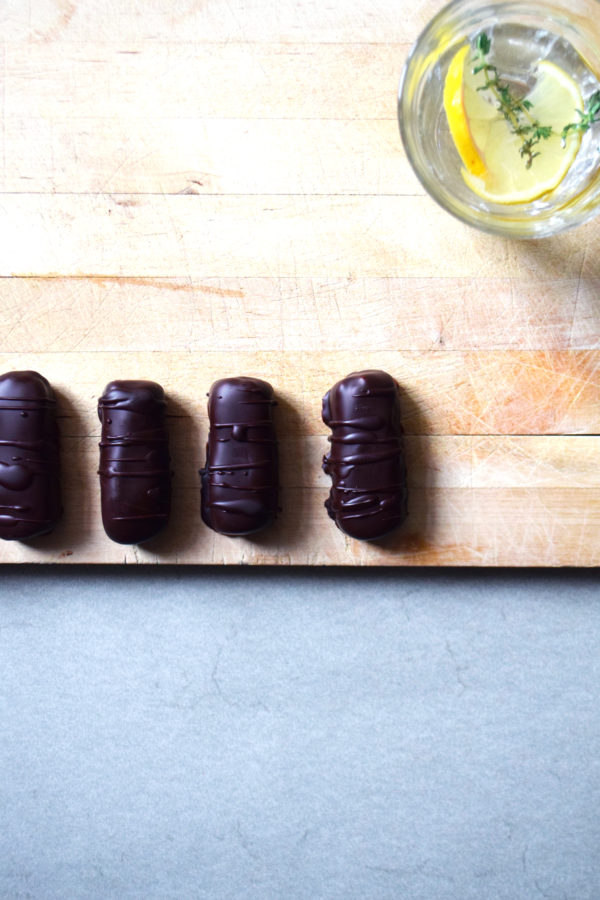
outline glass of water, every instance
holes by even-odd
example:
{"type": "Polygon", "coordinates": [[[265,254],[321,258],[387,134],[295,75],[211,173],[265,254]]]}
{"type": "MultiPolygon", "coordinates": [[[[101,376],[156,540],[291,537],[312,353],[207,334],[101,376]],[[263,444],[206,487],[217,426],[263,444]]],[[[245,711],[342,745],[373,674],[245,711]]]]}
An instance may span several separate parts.
{"type": "Polygon", "coordinates": [[[453,0],[427,25],[410,52],[401,77],[398,104],[399,125],[407,157],[426,191],[445,209],[464,222],[488,232],[517,238],[550,236],[593,218],[600,208],[600,0],[453,0]],[[565,94],[573,99],[565,131],[546,123],[564,101],[565,94]]]}

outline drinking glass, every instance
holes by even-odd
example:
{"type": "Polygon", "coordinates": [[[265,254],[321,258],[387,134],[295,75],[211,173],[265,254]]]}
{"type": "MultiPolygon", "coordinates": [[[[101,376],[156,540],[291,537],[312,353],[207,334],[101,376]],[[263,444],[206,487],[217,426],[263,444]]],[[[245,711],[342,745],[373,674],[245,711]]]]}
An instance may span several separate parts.
{"type": "Polygon", "coordinates": [[[580,148],[566,175],[554,190],[528,202],[500,203],[485,199],[471,190],[461,175],[461,160],[450,133],[443,103],[444,84],[450,63],[459,48],[485,32],[492,40],[496,64],[503,78],[523,84],[535,80],[536,64],[545,58],[566,71],[580,87],[584,101],[600,87],[600,0],[497,0],[493,2],[478,0],[453,0],[438,13],[423,30],[410,52],[401,77],[398,101],[398,117],[403,144],[409,160],[417,176],[427,191],[442,207],[465,223],[491,233],[520,238],[537,238],[552,235],[587,221],[598,212],[600,204],[600,122],[583,134],[580,148]]]}

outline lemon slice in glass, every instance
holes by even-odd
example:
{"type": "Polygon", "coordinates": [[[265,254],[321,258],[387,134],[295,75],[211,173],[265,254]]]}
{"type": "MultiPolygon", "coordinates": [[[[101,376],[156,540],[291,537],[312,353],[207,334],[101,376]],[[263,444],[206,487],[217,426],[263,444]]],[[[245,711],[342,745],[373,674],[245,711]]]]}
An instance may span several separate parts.
{"type": "Polygon", "coordinates": [[[534,152],[539,152],[528,169],[520,151],[524,137],[512,133],[510,124],[498,110],[490,91],[477,91],[484,82],[483,72],[473,76],[469,56],[471,47],[463,47],[455,55],[450,65],[445,83],[456,98],[458,71],[462,70],[461,100],[450,104],[445,95],[444,104],[451,134],[463,163],[462,175],[469,188],[485,200],[505,204],[529,202],[555,189],[565,177],[577,154],[581,140],[580,132],[572,132],[567,136],[566,147],[562,146],[560,134],[565,124],[578,119],[576,109],[583,109],[583,99],[578,85],[566,72],[549,60],[538,62],[535,85],[525,98],[532,104],[528,114],[542,126],[552,126],[552,135],[535,145],[534,152]],[[473,147],[469,149],[464,137],[465,132],[473,147]]]}

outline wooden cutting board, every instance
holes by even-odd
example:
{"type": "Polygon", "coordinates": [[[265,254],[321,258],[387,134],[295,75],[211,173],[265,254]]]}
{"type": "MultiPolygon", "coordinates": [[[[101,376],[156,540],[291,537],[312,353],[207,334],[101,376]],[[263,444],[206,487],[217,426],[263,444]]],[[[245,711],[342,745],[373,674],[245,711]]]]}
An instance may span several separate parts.
{"type": "Polygon", "coordinates": [[[59,395],[65,517],[52,535],[27,544],[1,542],[0,562],[109,562],[341,565],[597,565],[600,561],[600,219],[557,238],[536,242],[513,242],[480,234],[456,222],[424,195],[403,154],[396,121],[396,87],[408,48],[440,3],[403,0],[283,0],[274,6],[261,0],[155,0],[151,4],[102,0],[5,0],[2,16],[0,86],[1,108],[0,371],[33,367],[48,377],[59,395]],[[320,418],[322,394],[340,377],[367,366],[387,369],[401,384],[409,477],[409,517],[404,528],[379,544],[356,543],[337,531],[323,507],[330,483],[320,469],[328,432],[320,418]],[[250,374],[271,380],[280,398],[277,423],[281,440],[282,513],[276,525],[252,540],[216,536],[201,523],[198,470],[204,459],[207,390],[217,377],[250,374]],[[160,381],[169,395],[174,481],[173,520],[167,532],[144,547],[116,546],[103,533],[99,515],[97,397],[113,378],[148,378],[160,381]]]}

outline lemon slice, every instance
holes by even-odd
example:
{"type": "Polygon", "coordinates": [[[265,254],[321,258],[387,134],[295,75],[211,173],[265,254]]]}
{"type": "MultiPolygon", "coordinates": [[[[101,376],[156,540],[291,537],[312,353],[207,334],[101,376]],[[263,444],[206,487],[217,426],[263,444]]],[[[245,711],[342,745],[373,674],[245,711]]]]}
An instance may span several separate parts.
{"type": "Polygon", "coordinates": [[[481,177],[485,175],[486,168],[473,138],[470,123],[465,104],[465,92],[474,91],[465,78],[465,63],[471,48],[467,45],[460,48],[452,59],[444,82],[443,103],[451,135],[457,150],[467,171],[473,175],[481,177]]]}
{"type": "Polygon", "coordinates": [[[530,115],[542,125],[552,127],[554,133],[533,148],[539,152],[529,170],[520,154],[523,138],[512,133],[510,123],[498,112],[494,98],[489,91],[477,91],[484,82],[483,73],[473,74],[466,62],[470,47],[463,47],[455,55],[447,73],[444,93],[458,98],[451,104],[443,99],[451,134],[464,165],[462,175],[469,188],[483,199],[502,204],[529,202],[555,189],[565,177],[577,154],[581,140],[580,132],[571,132],[563,149],[560,134],[565,123],[578,120],[576,110],[583,108],[583,99],[578,85],[567,73],[549,60],[539,61],[537,68],[537,81],[526,99],[532,104],[530,115]],[[462,92],[457,85],[458,73],[462,71],[462,92]]]}

